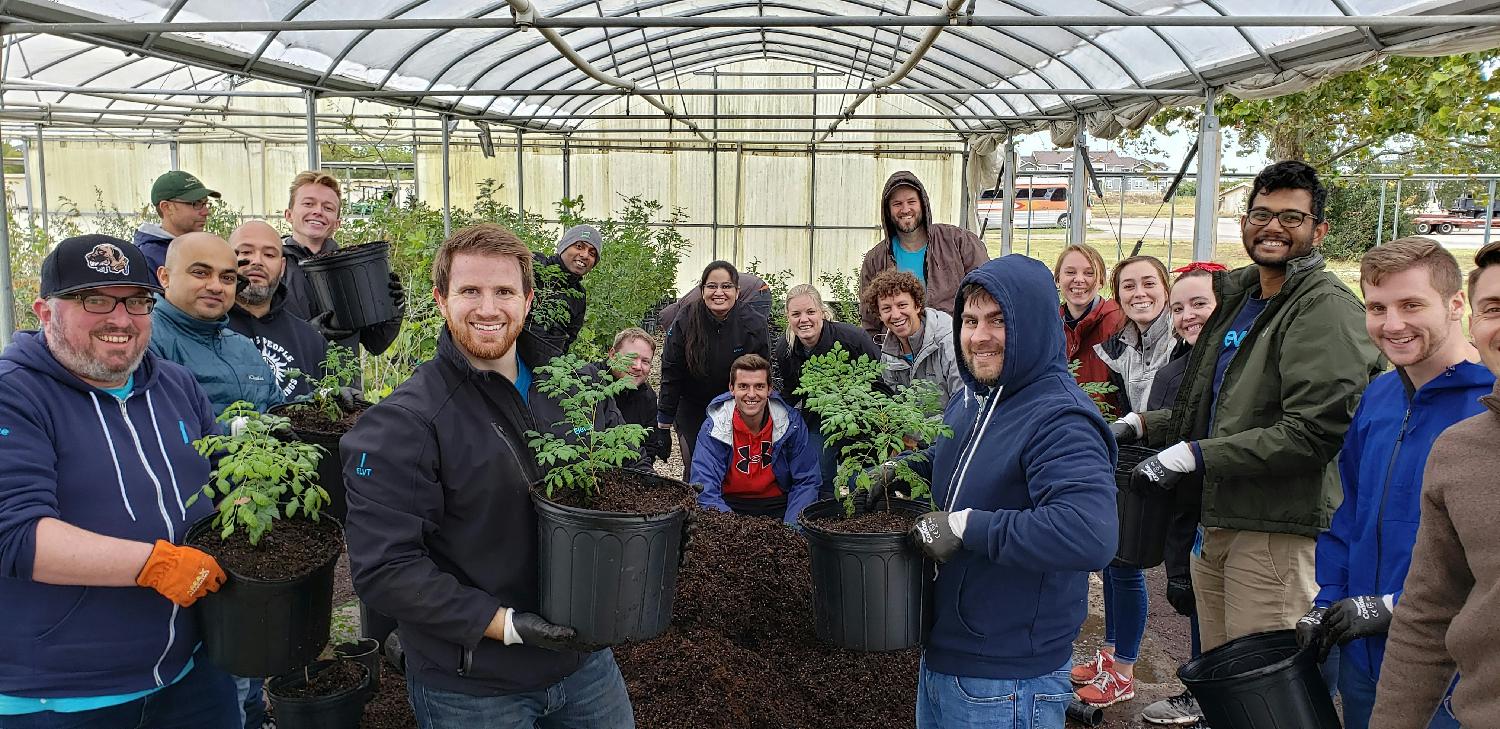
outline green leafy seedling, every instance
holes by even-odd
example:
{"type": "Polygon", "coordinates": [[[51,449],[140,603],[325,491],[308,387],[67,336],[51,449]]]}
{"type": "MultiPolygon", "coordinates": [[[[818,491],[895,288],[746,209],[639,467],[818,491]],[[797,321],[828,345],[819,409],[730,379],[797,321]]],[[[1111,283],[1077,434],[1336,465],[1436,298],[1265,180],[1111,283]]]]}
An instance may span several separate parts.
{"type": "Polygon", "coordinates": [[[575,354],[564,355],[535,370],[537,388],[542,394],[559,399],[565,419],[555,424],[569,429],[568,437],[528,430],[529,446],[535,451],[538,464],[548,470],[544,480],[545,494],[550,498],[557,488],[578,489],[588,497],[598,493],[599,479],[603,471],[617,468],[638,457],[639,449],[647,434],[646,428],[635,424],[622,424],[601,430],[595,427],[595,416],[604,402],[633,386],[629,379],[616,378],[612,372],[627,370],[635,355],[622,353],[609,360],[606,366],[591,371],[586,360],[575,354]]]}
{"type": "MultiPolygon", "coordinates": [[[[1115,417],[1114,408],[1103,398],[1118,391],[1118,387],[1111,382],[1085,382],[1080,385],[1081,389],[1091,398],[1102,416],[1108,419],[1115,417]]],[[[1069,363],[1069,374],[1077,378],[1077,371],[1081,365],[1081,360],[1075,359],[1069,363]]]]}
{"type": "Polygon", "coordinates": [[[251,403],[240,401],[229,406],[217,419],[232,435],[208,435],[193,442],[195,449],[216,465],[209,475],[209,483],[186,501],[189,507],[200,497],[218,498],[217,512],[212,523],[225,540],[238,529],[244,531],[250,544],[257,545],[278,519],[295,517],[299,512],[316,522],[330,495],[317,482],[317,463],[324,451],[321,446],[277,439],[275,432],[289,428],[289,421],[283,417],[258,412],[251,403]]]}

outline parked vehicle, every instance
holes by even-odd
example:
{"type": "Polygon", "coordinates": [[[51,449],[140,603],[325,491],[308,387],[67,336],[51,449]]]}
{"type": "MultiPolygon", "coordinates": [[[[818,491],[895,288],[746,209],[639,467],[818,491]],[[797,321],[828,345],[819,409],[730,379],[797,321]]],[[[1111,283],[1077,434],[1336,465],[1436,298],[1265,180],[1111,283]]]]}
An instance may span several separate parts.
{"type": "MultiPolygon", "coordinates": [[[[1039,227],[1069,227],[1068,209],[1069,181],[1065,178],[1031,178],[1027,182],[1017,182],[1015,198],[1011,204],[1015,211],[1014,226],[1018,228],[1039,227]]],[[[983,191],[978,202],[978,214],[982,225],[988,229],[1000,228],[1005,201],[1003,189],[996,188],[983,191]]]]}

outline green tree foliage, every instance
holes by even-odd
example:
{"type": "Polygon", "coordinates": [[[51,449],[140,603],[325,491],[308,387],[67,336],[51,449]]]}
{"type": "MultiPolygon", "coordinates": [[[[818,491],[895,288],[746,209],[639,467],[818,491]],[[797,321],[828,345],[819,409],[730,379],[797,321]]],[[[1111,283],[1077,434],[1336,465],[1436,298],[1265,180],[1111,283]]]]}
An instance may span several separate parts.
{"type": "MultiPolygon", "coordinates": [[[[1397,229],[1398,237],[1414,233],[1412,214],[1408,212],[1416,201],[1410,197],[1397,207],[1388,196],[1383,218],[1381,214],[1381,183],[1346,178],[1327,181],[1329,189],[1326,214],[1329,222],[1329,231],[1322,244],[1324,255],[1330,259],[1357,261],[1366,251],[1375,246],[1377,223],[1383,230],[1383,239],[1389,241],[1393,215],[1401,210],[1397,229]]],[[[1387,190],[1387,195],[1394,197],[1394,187],[1387,190]]]]}
{"type": "MultiPolygon", "coordinates": [[[[321,367],[323,376],[311,382],[311,394],[307,400],[289,407],[314,409],[322,415],[324,419],[331,423],[339,421],[344,414],[338,403],[337,395],[342,388],[352,386],[361,373],[359,358],[348,348],[331,343],[321,367]]],[[[307,375],[299,370],[292,369],[287,374],[287,380],[307,375]]]]}
{"type": "Polygon", "coordinates": [[[274,433],[290,428],[287,418],[258,412],[251,403],[240,401],[229,406],[217,419],[232,431],[232,435],[209,435],[194,442],[195,450],[217,465],[209,475],[209,483],[186,501],[190,507],[200,496],[219,499],[213,524],[226,539],[238,529],[244,531],[250,544],[257,545],[278,519],[295,517],[299,512],[316,522],[321,510],[329,501],[328,493],[317,482],[317,463],[324,450],[321,446],[277,438],[274,433]]]}
{"type": "Polygon", "coordinates": [[[602,403],[634,385],[627,379],[617,379],[611,371],[628,369],[632,356],[621,353],[602,368],[592,368],[588,361],[575,354],[563,355],[534,370],[538,390],[545,395],[559,399],[565,419],[556,424],[570,429],[570,437],[560,437],[548,432],[528,431],[529,445],[536,453],[537,463],[548,471],[544,479],[545,494],[550,497],[557,488],[579,489],[588,495],[597,494],[599,479],[603,471],[617,468],[638,457],[639,449],[647,434],[645,427],[634,424],[621,424],[602,430],[595,428],[595,418],[602,403]]]}
{"type": "MultiPolygon", "coordinates": [[[[1103,397],[1118,391],[1118,387],[1111,382],[1086,382],[1080,384],[1080,388],[1091,398],[1102,416],[1108,420],[1117,417],[1115,410],[1103,397]]],[[[1077,378],[1077,370],[1081,367],[1081,360],[1075,359],[1068,363],[1069,374],[1077,378]]]]}
{"type": "Polygon", "coordinates": [[[823,286],[823,293],[828,304],[839,321],[859,325],[858,270],[837,272],[827,272],[819,276],[819,281],[823,286]]]}
{"type": "Polygon", "coordinates": [[[742,272],[756,276],[765,281],[771,294],[771,306],[770,325],[774,332],[785,332],[787,327],[786,304],[786,294],[792,284],[793,273],[788,269],[783,269],[776,271],[764,271],[760,269],[764,264],[756,257],[742,272]]]}

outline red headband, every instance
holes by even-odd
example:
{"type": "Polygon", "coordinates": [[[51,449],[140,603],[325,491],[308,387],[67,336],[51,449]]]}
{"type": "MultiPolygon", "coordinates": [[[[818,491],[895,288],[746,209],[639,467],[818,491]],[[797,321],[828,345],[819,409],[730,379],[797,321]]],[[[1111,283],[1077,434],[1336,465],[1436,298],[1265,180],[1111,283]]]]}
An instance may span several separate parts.
{"type": "Polygon", "coordinates": [[[1175,269],[1171,272],[1177,274],[1183,274],[1195,271],[1205,271],[1211,273],[1227,271],[1227,267],[1221,264],[1213,262],[1195,261],[1175,269]]]}

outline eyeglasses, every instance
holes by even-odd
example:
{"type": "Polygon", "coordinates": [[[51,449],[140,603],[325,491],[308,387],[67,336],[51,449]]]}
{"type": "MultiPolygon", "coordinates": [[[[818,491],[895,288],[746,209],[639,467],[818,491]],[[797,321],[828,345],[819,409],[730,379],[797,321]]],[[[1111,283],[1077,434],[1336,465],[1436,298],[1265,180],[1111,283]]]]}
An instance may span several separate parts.
{"type": "Polygon", "coordinates": [[[199,211],[209,210],[210,204],[208,197],[200,200],[191,202],[177,199],[169,199],[169,201],[177,204],[190,206],[199,211]]]}
{"type": "Polygon", "coordinates": [[[128,314],[138,316],[142,316],[151,314],[156,304],[156,299],[149,295],[135,295],[123,297],[118,297],[97,293],[61,296],[60,298],[78,301],[86,312],[94,314],[112,314],[118,306],[123,303],[128,314]]]}
{"type": "Polygon", "coordinates": [[[702,286],[704,291],[725,291],[734,290],[738,287],[732,283],[707,283],[702,286]]]}
{"type": "Polygon", "coordinates": [[[1278,220],[1283,228],[1290,229],[1299,227],[1306,220],[1310,218],[1316,221],[1322,220],[1310,214],[1294,210],[1287,210],[1279,212],[1275,212],[1262,208],[1250,209],[1246,218],[1253,224],[1259,226],[1267,225],[1273,218],[1278,220]]]}

